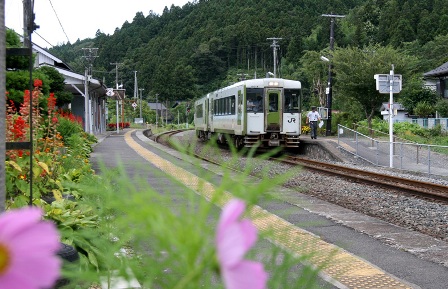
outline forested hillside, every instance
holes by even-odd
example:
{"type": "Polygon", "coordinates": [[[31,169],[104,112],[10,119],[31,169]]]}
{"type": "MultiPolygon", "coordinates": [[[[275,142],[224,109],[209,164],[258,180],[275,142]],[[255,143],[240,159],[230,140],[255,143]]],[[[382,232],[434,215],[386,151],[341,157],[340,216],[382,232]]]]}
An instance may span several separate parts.
{"type": "MultiPolygon", "coordinates": [[[[98,79],[104,79],[107,86],[115,86],[116,71],[114,63],[118,63],[118,82],[124,84],[128,95],[133,95],[134,83],[134,71],[138,72],[138,86],[145,89],[145,98],[158,94],[160,100],[179,100],[192,99],[210,90],[237,80],[238,76],[246,74],[248,78],[261,77],[274,69],[273,41],[266,38],[278,38],[278,76],[301,80],[304,85],[304,98],[309,99],[323,91],[328,73],[328,64],[319,60],[319,55],[331,56],[330,45],[330,18],[321,15],[328,14],[346,15],[335,20],[334,31],[334,45],[336,50],[340,48],[357,48],[364,52],[366,47],[389,47],[401,55],[412,56],[412,68],[396,66],[398,72],[414,78],[448,61],[448,7],[445,0],[243,0],[197,0],[180,7],[173,6],[165,9],[162,15],[151,14],[145,17],[146,13],[138,12],[131,23],[125,23],[111,35],[102,34],[100,26],[94,39],[79,40],[75,43],[55,47],[49,50],[62,59],[78,72],[84,73],[83,48],[91,47],[98,48],[98,56],[93,63],[93,76],[98,79]]],[[[380,73],[388,73],[391,63],[382,63],[380,73]]],[[[335,93],[338,87],[336,82],[335,93]]]]}

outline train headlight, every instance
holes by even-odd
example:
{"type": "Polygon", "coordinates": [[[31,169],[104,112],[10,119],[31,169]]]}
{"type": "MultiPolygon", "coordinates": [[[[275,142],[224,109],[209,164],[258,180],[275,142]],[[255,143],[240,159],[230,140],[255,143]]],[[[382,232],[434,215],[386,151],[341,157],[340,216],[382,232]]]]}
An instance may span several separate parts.
{"type": "Polygon", "coordinates": [[[274,81],[270,81],[268,85],[271,86],[277,86],[280,84],[278,82],[274,81]]]}

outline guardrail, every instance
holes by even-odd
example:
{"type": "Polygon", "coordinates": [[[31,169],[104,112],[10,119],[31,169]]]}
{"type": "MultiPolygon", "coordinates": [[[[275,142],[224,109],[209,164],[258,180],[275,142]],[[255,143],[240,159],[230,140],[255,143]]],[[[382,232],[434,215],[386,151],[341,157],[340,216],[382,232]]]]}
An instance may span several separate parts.
{"type": "MultiPolygon", "coordinates": [[[[425,173],[430,175],[448,176],[448,146],[443,146],[402,142],[397,142],[393,141],[393,150],[392,167],[397,169],[425,173]]],[[[344,126],[338,124],[338,146],[348,152],[374,165],[382,167],[391,167],[390,148],[390,144],[389,140],[379,138],[375,139],[344,126]]]]}

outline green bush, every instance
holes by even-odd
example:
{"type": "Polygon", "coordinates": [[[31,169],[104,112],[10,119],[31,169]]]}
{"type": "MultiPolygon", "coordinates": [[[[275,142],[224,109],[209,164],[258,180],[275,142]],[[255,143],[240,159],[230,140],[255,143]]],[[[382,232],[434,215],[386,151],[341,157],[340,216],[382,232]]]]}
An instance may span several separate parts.
{"type": "Polygon", "coordinates": [[[89,158],[90,154],[92,151],[92,144],[96,141],[85,137],[84,136],[89,134],[85,134],[82,132],[83,133],[78,133],[70,135],[68,138],[66,138],[64,142],[69,149],[71,154],[78,156],[82,156],[84,158],[89,158]]]}
{"type": "MultiPolygon", "coordinates": [[[[399,122],[394,124],[393,131],[394,129],[394,134],[400,138],[413,142],[422,143],[428,143],[440,145],[447,145],[448,141],[446,137],[446,132],[442,130],[442,126],[437,125],[433,128],[429,129],[422,127],[418,124],[406,122],[399,122]]],[[[384,120],[374,119],[372,122],[372,128],[375,132],[375,135],[379,136],[378,132],[381,132],[385,134],[389,134],[389,122],[384,120]]],[[[361,133],[366,135],[370,135],[368,129],[366,120],[357,123],[357,131],[361,133]]]]}
{"type": "Polygon", "coordinates": [[[58,123],[57,130],[62,137],[64,141],[65,142],[70,136],[84,132],[82,126],[78,123],[66,118],[62,117],[58,118],[58,123]]]}
{"type": "Polygon", "coordinates": [[[394,126],[394,132],[399,135],[404,136],[416,135],[419,136],[426,136],[426,131],[428,130],[424,128],[417,124],[415,124],[407,122],[401,122],[399,123],[395,123],[394,126]]]}

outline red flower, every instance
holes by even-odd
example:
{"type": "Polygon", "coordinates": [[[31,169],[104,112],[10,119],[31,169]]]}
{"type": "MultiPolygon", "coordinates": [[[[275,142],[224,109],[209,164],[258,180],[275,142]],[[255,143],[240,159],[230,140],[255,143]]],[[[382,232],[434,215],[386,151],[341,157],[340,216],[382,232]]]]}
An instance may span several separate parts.
{"type": "Polygon", "coordinates": [[[13,124],[13,128],[11,129],[12,133],[13,131],[14,139],[18,140],[22,140],[25,135],[25,129],[27,125],[25,120],[20,116],[18,116],[16,120],[15,120],[13,124]]]}
{"type": "Polygon", "coordinates": [[[34,82],[34,87],[42,87],[42,80],[38,79],[35,79],[34,82]]]}
{"type": "Polygon", "coordinates": [[[48,109],[49,111],[53,111],[55,109],[56,103],[56,99],[54,95],[54,93],[50,93],[49,97],[48,98],[48,109]]]}
{"type": "Polygon", "coordinates": [[[58,123],[58,118],[57,117],[53,117],[52,120],[53,123],[58,123]]]}
{"type": "Polygon", "coordinates": [[[27,116],[29,115],[30,107],[30,92],[29,90],[25,90],[24,95],[24,100],[20,107],[20,114],[23,116],[27,116]]]}

